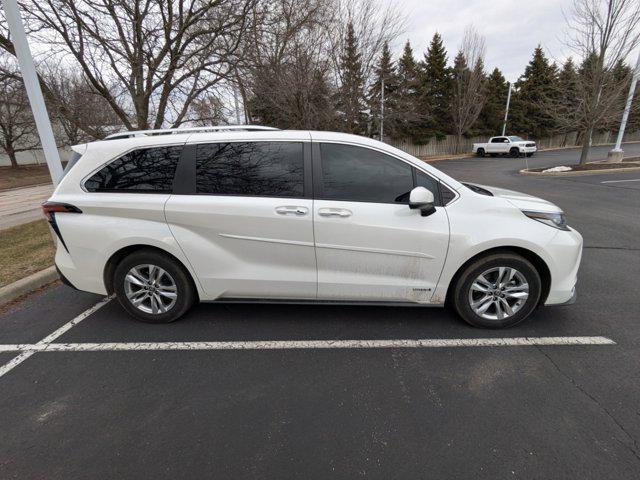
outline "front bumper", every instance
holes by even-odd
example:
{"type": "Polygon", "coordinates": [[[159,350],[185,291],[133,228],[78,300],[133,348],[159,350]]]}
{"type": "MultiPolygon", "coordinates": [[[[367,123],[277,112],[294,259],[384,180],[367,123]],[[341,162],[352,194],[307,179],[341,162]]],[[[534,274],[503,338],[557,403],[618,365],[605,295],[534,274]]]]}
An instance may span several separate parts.
{"type": "Polygon", "coordinates": [[[563,303],[561,303],[553,305],[554,306],[564,306],[573,305],[577,300],[577,291],[575,287],[574,286],[572,295],[570,299],[563,303]]]}
{"type": "Polygon", "coordinates": [[[551,276],[551,284],[549,293],[544,305],[555,305],[570,304],[574,302],[577,295],[576,291],[577,275],[581,261],[583,241],[582,236],[576,231],[572,229],[568,231],[559,231],[548,244],[545,249],[550,257],[547,263],[549,267],[551,276]]]}

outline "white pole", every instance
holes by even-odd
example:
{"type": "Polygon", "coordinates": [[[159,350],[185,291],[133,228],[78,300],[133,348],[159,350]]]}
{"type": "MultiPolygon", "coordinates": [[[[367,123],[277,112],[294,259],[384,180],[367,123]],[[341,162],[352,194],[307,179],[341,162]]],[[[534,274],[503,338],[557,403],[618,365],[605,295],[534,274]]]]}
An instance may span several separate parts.
{"type": "Polygon", "coordinates": [[[631,108],[637,82],[640,75],[640,51],[638,57],[638,58],[632,77],[632,79],[628,95],[619,130],[615,147],[611,152],[622,152],[621,145],[624,135],[628,118],[631,108]]]}
{"type": "Polygon", "coordinates": [[[511,93],[511,82],[508,82],[508,95],[506,105],[505,113],[502,131],[502,136],[505,136],[507,120],[508,118],[509,109],[511,93]]]}
{"type": "Polygon", "coordinates": [[[45,105],[32,56],[30,51],[21,17],[16,0],[3,0],[4,8],[8,26],[12,38],[23,79],[30,103],[36,125],[53,184],[57,185],[62,177],[63,169],[55,141],[52,128],[45,105]]]}
{"type": "Polygon", "coordinates": [[[237,86],[234,85],[233,89],[234,95],[234,101],[236,120],[236,124],[239,125],[241,124],[238,94],[237,86]]]}
{"type": "Polygon", "coordinates": [[[381,80],[381,109],[380,130],[380,141],[384,141],[383,137],[384,133],[384,100],[385,102],[384,95],[384,90],[385,86],[384,77],[382,77],[381,80]]]}

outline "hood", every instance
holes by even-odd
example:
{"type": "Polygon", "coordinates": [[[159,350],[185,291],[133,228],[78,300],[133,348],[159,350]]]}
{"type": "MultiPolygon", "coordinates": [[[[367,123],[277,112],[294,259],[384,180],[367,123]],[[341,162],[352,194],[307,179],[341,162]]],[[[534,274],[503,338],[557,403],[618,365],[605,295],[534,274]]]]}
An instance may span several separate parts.
{"type": "MultiPolygon", "coordinates": [[[[490,186],[474,184],[469,184],[490,192],[495,197],[503,198],[508,201],[517,208],[523,210],[546,212],[562,212],[562,209],[550,202],[543,199],[526,194],[506,189],[490,186]]],[[[477,191],[472,188],[472,190],[477,191]]]]}

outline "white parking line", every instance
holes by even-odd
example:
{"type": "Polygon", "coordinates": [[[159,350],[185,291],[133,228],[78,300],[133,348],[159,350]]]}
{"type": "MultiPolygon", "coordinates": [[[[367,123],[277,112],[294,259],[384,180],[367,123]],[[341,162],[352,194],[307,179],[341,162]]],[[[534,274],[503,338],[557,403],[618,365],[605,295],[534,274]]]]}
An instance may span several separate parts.
{"type": "Polygon", "coordinates": [[[129,351],[212,350],[275,350],[298,349],[371,349],[394,348],[441,348],[464,347],[499,347],[518,346],[615,345],[614,340],[601,336],[580,336],[578,337],[522,337],[500,338],[458,339],[391,339],[369,340],[328,340],[240,341],[218,342],[140,342],[118,343],[49,343],[0,345],[0,352],[14,352],[21,351],[26,353],[45,352],[84,352],[107,351],[129,351]]]}
{"type": "Polygon", "coordinates": [[[601,183],[605,184],[608,183],[614,183],[629,182],[633,182],[640,181],[640,179],[628,179],[626,180],[618,180],[602,181],[601,183]]]}
{"type": "Polygon", "coordinates": [[[110,301],[111,297],[107,297],[92,307],[86,310],[61,327],[56,330],[37,343],[32,345],[34,349],[6,350],[0,349],[0,351],[22,351],[22,353],[14,358],[4,365],[0,366],[0,378],[18,365],[26,360],[40,349],[45,347],[59,337],[110,301]]]}

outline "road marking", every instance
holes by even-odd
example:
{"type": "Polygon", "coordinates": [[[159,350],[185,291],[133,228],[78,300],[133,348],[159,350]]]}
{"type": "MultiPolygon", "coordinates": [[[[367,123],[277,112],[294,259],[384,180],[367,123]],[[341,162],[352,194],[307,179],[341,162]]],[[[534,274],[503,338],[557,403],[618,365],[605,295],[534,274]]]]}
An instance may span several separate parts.
{"type": "Polygon", "coordinates": [[[0,378],[14,368],[26,360],[35,353],[43,349],[52,342],[70,329],[95,312],[111,300],[112,297],[107,297],[92,307],[86,310],[44,338],[36,344],[31,345],[33,349],[3,350],[0,346],[0,352],[5,351],[21,351],[22,353],[14,358],[4,365],[0,366],[0,378]]]}
{"type": "Polygon", "coordinates": [[[393,348],[441,348],[464,347],[502,347],[517,346],[616,345],[615,341],[603,336],[581,336],[577,337],[522,337],[500,338],[458,339],[391,339],[369,340],[317,340],[251,341],[205,342],[140,342],[118,343],[48,343],[0,345],[0,352],[22,352],[26,353],[45,352],[84,352],[107,351],[163,351],[188,350],[192,351],[209,350],[277,350],[300,349],[370,349],[393,348]]]}
{"type": "Polygon", "coordinates": [[[633,182],[640,181],[640,179],[629,179],[627,180],[618,180],[602,181],[601,183],[605,184],[606,183],[614,183],[629,182],[633,182]]]}

